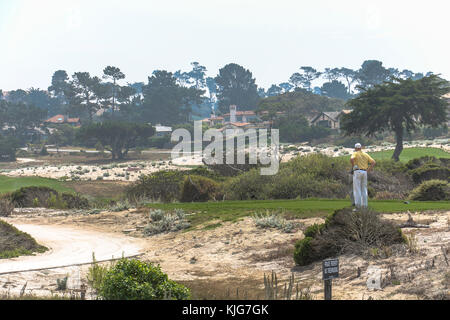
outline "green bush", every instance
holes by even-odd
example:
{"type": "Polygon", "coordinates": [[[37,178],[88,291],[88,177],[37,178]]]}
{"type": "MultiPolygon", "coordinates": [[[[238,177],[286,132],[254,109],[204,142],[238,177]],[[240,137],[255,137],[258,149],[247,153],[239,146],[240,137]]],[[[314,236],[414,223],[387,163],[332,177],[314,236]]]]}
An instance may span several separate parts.
{"type": "Polygon", "coordinates": [[[216,200],[216,198],[219,194],[219,184],[213,180],[205,177],[197,176],[193,175],[189,175],[184,178],[184,180],[181,191],[181,202],[203,202],[211,200],[216,200]]]}
{"type": "Polygon", "coordinates": [[[296,264],[302,266],[307,265],[313,262],[314,262],[312,251],[313,251],[312,244],[313,238],[309,237],[305,237],[305,238],[297,242],[296,242],[295,246],[294,255],[294,260],[296,264]]]}
{"type": "Polygon", "coordinates": [[[207,185],[214,185],[219,191],[218,182],[224,179],[224,178],[213,172],[205,168],[198,168],[188,171],[168,170],[155,172],[149,175],[143,175],[131,186],[126,191],[127,198],[131,201],[135,201],[139,199],[148,199],[153,201],[170,202],[181,200],[185,178],[187,175],[198,177],[194,179],[200,179],[203,177],[207,180],[201,180],[211,182],[207,185]]]}
{"type": "Polygon", "coordinates": [[[52,188],[41,186],[31,186],[29,187],[24,187],[11,193],[11,200],[16,207],[32,207],[40,206],[48,207],[48,201],[52,196],[58,196],[58,192],[52,188]]]}
{"type": "Polygon", "coordinates": [[[422,156],[424,157],[416,158],[411,160],[406,164],[406,168],[409,170],[413,170],[418,168],[422,166],[427,163],[438,163],[438,159],[436,157],[432,156],[422,156]]]}
{"type": "Polygon", "coordinates": [[[377,160],[376,166],[375,168],[380,171],[388,173],[393,175],[397,175],[402,173],[406,171],[407,169],[407,165],[406,165],[402,162],[399,161],[397,162],[391,159],[380,159],[382,160],[377,160]]]}
{"type": "Polygon", "coordinates": [[[312,238],[316,237],[316,235],[320,234],[325,227],[325,224],[314,224],[310,226],[304,231],[304,233],[305,237],[309,237],[312,238]]]}
{"type": "Polygon", "coordinates": [[[279,171],[276,175],[270,176],[262,176],[259,170],[254,169],[233,178],[225,183],[224,190],[227,199],[236,200],[246,200],[285,199],[308,198],[314,197],[333,198],[345,198],[350,188],[350,181],[348,177],[349,165],[347,159],[333,158],[320,154],[313,154],[295,158],[287,163],[281,163],[279,171]]]}
{"type": "Polygon", "coordinates": [[[450,180],[450,169],[439,164],[431,162],[429,162],[420,167],[417,168],[410,171],[412,178],[415,183],[420,183],[426,180],[432,180],[436,179],[441,180],[450,180]]]}
{"type": "Polygon", "coordinates": [[[35,239],[28,234],[19,230],[15,227],[1,220],[0,221],[0,259],[7,259],[17,257],[23,255],[30,255],[35,252],[42,253],[48,250],[47,248],[38,244],[35,239]]]}
{"type": "Polygon", "coordinates": [[[136,183],[127,189],[126,193],[129,200],[133,201],[144,198],[155,201],[172,202],[180,199],[180,183],[183,181],[184,173],[180,171],[170,170],[172,171],[159,171],[145,176],[141,176],[136,183]]]}
{"type": "Polygon", "coordinates": [[[167,275],[161,271],[160,267],[134,259],[130,260],[125,259],[121,259],[105,275],[99,290],[100,297],[107,300],[160,300],[164,299],[181,300],[185,300],[190,298],[190,294],[189,289],[169,279],[167,275]]]}
{"type": "Polygon", "coordinates": [[[262,200],[267,199],[267,191],[272,185],[273,176],[261,175],[259,169],[253,169],[236,177],[231,178],[224,183],[224,188],[225,198],[228,200],[262,200]]]}
{"type": "Polygon", "coordinates": [[[85,198],[79,195],[76,195],[68,193],[62,193],[60,196],[61,199],[65,204],[68,209],[86,209],[90,207],[89,201],[85,198]]]}
{"type": "Polygon", "coordinates": [[[425,201],[433,201],[446,200],[450,200],[450,186],[449,182],[442,180],[429,180],[423,182],[416,188],[412,191],[409,198],[412,200],[425,201]]]}
{"type": "Polygon", "coordinates": [[[13,204],[17,207],[38,207],[40,206],[49,208],[64,209],[84,209],[89,208],[89,201],[85,198],[81,196],[67,193],[60,194],[52,188],[40,186],[41,187],[33,186],[28,187],[24,187],[10,194],[10,198],[13,204]]]}

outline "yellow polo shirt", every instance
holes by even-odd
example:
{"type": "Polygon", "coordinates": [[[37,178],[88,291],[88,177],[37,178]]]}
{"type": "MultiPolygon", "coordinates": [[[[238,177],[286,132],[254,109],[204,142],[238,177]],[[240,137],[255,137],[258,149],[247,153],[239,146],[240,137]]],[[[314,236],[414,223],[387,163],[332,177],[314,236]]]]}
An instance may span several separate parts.
{"type": "Polygon", "coordinates": [[[355,165],[357,165],[359,169],[367,170],[369,168],[369,164],[375,162],[368,154],[362,151],[357,151],[352,154],[351,159],[355,159],[354,164],[355,165]]]}

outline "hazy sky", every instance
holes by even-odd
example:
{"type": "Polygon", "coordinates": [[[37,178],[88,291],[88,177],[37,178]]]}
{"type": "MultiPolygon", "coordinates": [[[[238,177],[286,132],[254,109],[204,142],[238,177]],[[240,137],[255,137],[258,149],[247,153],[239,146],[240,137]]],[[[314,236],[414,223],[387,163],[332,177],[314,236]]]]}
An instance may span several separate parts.
{"type": "Polygon", "coordinates": [[[346,67],[358,69],[364,60],[375,59],[383,61],[386,67],[408,68],[416,72],[429,72],[439,73],[450,80],[450,4],[448,0],[409,1],[399,0],[378,1],[343,0],[339,1],[317,0],[158,0],[0,0],[0,88],[4,90],[35,87],[45,89],[49,86],[53,72],[59,69],[65,69],[70,75],[78,71],[86,71],[99,76],[106,65],[118,66],[126,75],[128,82],[146,81],[155,69],[178,70],[189,71],[191,61],[197,61],[208,68],[207,76],[216,76],[219,69],[228,63],[238,63],[252,72],[259,86],[267,88],[272,84],[286,81],[302,66],[312,66],[321,70],[326,67],[346,67]]]}

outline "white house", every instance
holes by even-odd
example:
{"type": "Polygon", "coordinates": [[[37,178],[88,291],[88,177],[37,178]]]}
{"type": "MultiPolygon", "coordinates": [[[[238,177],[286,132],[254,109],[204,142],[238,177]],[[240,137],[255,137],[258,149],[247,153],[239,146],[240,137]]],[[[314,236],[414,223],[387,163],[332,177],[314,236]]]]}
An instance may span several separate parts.
{"type": "Polygon", "coordinates": [[[156,136],[161,136],[170,135],[172,132],[172,127],[164,126],[160,125],[162,124],[158,124],[156,125],[155,126],[155,132],[156,136]]]}

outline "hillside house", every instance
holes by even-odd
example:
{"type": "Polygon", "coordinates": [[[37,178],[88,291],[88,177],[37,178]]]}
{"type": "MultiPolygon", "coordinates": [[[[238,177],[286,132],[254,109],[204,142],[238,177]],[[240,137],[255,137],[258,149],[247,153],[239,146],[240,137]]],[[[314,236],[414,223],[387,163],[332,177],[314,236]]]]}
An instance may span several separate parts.
{"type": "Polygon", "coordinates": [[[161,124],[157,124],[156,126],[155,124],[155,135],[158,136],[163,136],[170,135],[172,132],[172,127],[166,126],[162,126],[161,124]]]}
{"type": "Polygon", "coordinates": [[[81,126],[81,123],[80,118],[70,118],[66,116],[62,115],[56,115],[44,121],[45,124],[68,124],[74,126],[81,126]]]}
{"type": "Polygon", "coordinates": [[[353,110],[343,110],[339,112],[322,112],[312,118],[311,123],[311,125],[316,125],[338,130],[340,129],[340,118],[343,114],[347,114],[351,112],[353,110]]]}

